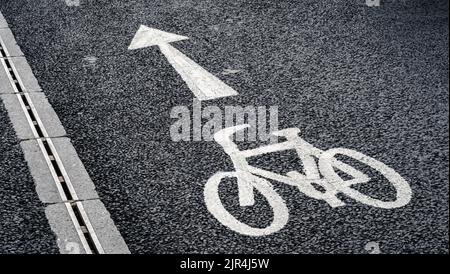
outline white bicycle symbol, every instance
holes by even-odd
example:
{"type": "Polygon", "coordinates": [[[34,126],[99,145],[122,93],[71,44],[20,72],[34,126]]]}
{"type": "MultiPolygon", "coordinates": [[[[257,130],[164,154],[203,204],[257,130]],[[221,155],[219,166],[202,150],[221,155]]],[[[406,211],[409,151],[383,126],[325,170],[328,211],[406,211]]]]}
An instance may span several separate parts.
{"type": "Polygon", "coordinates": [[[303,193],[309,197],[325,201],[332,207],[337,207],[346,204],[335,195],[342,193],[355,200],[365,204],[381,208],[396,208],[404,206],[411,200],[412,192],[408,183],[394,170],[382,163],[368,156],[353,150],[342,148],[336,148],[324,151],[315,147],[299,137],[300,130],[296,128],[291,128],[273,132],[277,136],[285,136],[286,142],[272,144],[253,149],[240,151],[238,147],[232,140],[232,135],[250,126],[245,124],[227,128],[217,132],[214,136],[215,141],[221,145],[226,153],[230,156],[235,168],[234,172],[219,172],[213,175],[207,182],[204,189],[204,197],[207,208],[214,217],[225,226],[241,234],[252,236],[260,236],[267,235],[277,232],[287,224],[289,216],[288,209],[283,199],[274,189],[272,185],[267,179],[273,180],[297,187],[303,193]],[[239,200],[240,206],[254,206],[254,188],[264,196],[273,210],[273,219],[270,225],[264,228],[252,227],[238,220],[224,208],[219,196],[219,185],[223,179],[229,177],[235,177],[237,181],[239,200]],[[336,159],[335,155],[343,155],[354,159],[372,168],[380,173],[392,184],[396,191],[396,199],[392,201],[384,201],[376,199],[362,193],[350,186],[357,184],[366,183],[371,180],[367,175],[345,163],[336,159]],[[296,171],[287,172],[286,176],[251,166],[246,158],[284,150],[295,149],[300,159],[303,163],[303,174],[296,171]],[[345,181],[337,174],[336,169],[349,175],[353,178],[345,181]],[[320,191],[313,186],[318,185],[325,191],[320,191]]]}

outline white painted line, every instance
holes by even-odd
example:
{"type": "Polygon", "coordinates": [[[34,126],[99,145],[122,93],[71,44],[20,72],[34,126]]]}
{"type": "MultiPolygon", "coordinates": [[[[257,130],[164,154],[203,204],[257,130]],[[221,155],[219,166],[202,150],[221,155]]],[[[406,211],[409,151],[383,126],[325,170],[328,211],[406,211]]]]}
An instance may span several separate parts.
{"type": "Polygon", "coordinates": [[[223,82],[218,78],[209,72],[168,43],[188,39],[188,37],[166,32],[141,25],[141,26],[135,35],[129,47],[129,50],[137,49],[152,46],[158,46],[169,62],[186,83],[198,100],[208,100],[231,96],[237,95],[239,93],[223,82]]]}

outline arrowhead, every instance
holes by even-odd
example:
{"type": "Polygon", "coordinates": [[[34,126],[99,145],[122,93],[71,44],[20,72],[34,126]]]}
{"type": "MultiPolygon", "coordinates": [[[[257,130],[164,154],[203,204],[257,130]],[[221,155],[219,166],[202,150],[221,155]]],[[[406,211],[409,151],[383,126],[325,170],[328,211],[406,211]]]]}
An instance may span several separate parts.
{"type": "Polygon", "coordinates": [[[146,27],[148,26],[141,25],[139,29],[135,35],[128,49],[131,50],[148,47],[157,45],[166,44],[177,41],[189,39],[188,37],[175,34],[166,32],[157,29],[146,27]]]}

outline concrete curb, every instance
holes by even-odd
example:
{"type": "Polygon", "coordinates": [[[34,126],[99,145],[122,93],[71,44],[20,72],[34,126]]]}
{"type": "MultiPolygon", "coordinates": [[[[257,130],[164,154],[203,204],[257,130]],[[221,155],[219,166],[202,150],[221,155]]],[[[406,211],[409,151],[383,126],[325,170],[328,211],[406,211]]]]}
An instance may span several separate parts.
{"type": "Polygon", "coordinates": [[[23,52],[22,52],[17,44],[11,31],[9,28],[0,28],[0,41],[4,48],[7,57],[18,57],[23,56],[23,52]]]}
{"type": "Polygon", "coordinates": [[[126,244],[115,226],[102,202],[100,201],[94,185],[70,141],[57,115],[47,100],[14,38],[3,17],[0,12],[0,41],[2,48],[2,52],[0,60],[0,98],[5,106],[18,138],[32,176],[36,186],[36,190],[41,201],[46,204],[46,215],[53,231],[57,236],[60,252],[66,254],[101,253],[130,253],[126,244]]]}
{"type": "Polygon", "coordinates": [[[5,19],[1,13],[0,14],[0,29],[3,28],[8,28],[8,25],[5,19]]]}
{"type": "MultiPolygon", "coordinates": [[[[59,137],[66,136],[66,132],[60,122],[56,114],[47,100],[46,96],[42,93],[30,93],[25,96],[28,96],[33,104],[34,110],[41,120],[46,130],[48,137],[59,137]]],[[[3,101],[8,112],[10,119],[13,124],[17,136],[19,140],[26,140],[35,138],[34,134],[30,127],[26,116],[22,108],[21,102],[19,101],[18,94],[1,94],[0,97],[3,101]]]]}

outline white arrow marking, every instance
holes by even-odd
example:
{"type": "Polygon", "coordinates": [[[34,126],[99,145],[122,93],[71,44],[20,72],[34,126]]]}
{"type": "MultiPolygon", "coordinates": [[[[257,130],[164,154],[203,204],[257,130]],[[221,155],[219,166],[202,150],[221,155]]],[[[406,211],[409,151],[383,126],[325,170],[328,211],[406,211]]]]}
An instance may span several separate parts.
{"type": "Polygon", "coordinates": [[[199,100],[207,100],[236,95],[238,94],[234,89],[224,83],[215,76],[207,71],[168,43],[188,39],[188,37],[166,32],[141,25],[133,39],[128,49],[131,50],[153,46],[158,46],[169,62],[180,75],[194,94],[199,100]]]}

